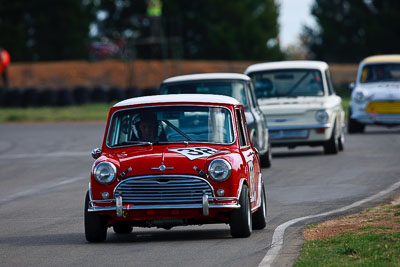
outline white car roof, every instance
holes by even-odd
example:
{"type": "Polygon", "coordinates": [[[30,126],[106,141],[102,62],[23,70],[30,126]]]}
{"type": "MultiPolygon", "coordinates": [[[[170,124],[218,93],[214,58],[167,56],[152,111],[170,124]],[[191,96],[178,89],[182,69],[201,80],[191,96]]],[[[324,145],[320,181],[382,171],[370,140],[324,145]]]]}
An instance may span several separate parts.
{"type": "Polygon", "coordinates": [[[318,69],[322,71],[324,71],[328,68],[328,64],[327,63],[322,61],[300,60],[296,60],[294,61],[280,61],[276,62],[262,63],[251,65],[246,69],[245,73],[248,74],[254,72],[270,70],[277,69],[318,69]]]}
{"type": "Polygon", "coordinates": [[[163,81],[163,83],[170,83],[187,81],[202,80],[216,80],[221,79],[221,80],[225,79],[246,80],[250,80],[250,79],[247,75],[236,73],[205,73],[201,74],[196,74],[182,75],[168,78],[163,81]]]}
{"type": "Polygon", "coordinates": [[[223,95],[201,94],[170,94],[168,95],[159,95],[147,96],[132,98],[116,103],[113,107],[120,107],[133,105],[144,104],[153,104],[160,103],[164,104],[169,103],[174,103],[178,102],[183,103],[202,103],[225,104],[230,104],[234,105],[241,104],[237,100],[231,97],[223,95]]]}

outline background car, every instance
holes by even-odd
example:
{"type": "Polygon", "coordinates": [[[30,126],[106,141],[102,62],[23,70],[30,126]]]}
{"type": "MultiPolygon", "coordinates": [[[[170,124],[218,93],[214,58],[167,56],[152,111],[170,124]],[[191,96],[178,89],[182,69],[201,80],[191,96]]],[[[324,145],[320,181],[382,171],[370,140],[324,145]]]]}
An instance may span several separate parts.
{"type": "Polygon", "coordinates": [[[400,55],[382,55],[378,56],[373,56],[366,58],[360,63],[356,82],[349,85],[352,90],[349,112],[348,133],[363,133],[366,125],[385,125],[387,126],[400,125],[400,55]]]}
{"type": "Polygon", "coordinates": [[[244,107],[235,99],[227,96],[205,95],[167,95],[165,96],[150,96],[129,99],[118,103],[111,108],[104,137],[102,148],[93,150],[92,155],[96,160],[93,165],[89,186],[85,202],[84,217],[85,235],[88,242],[102,242],[107,238],[107,227],[112,227],[116,233],[130,233],[133,226],[142,227],[158,227],[167,229],[182,225],[198,225],[210,223],[228,223],[233,237],[248,237],[254,229],[261,229],[265,227],[267,213],[266,198],[258,155],[251,143],[244,116],[244,107]]]}
{"type": "Polygon", "coordinates": [[[317,61],[281,61],[283,62],[262,63],[249,66],[245,72],[255,82],[256,95],[259,105],[267,120],[269,128],[269,135],[272,146],[285,146],[292,148],[305,145],[310,146],[323,146],[325,154],[335,154],[344,148],[344,112],[341,105],[341,98],[335,94],[334,88],[331,80],[328,66],[325,62],[317,61]]]}
{"type": "Polygon", "coordinates": [[[249,77],[243,74],[231,73],[208,73],[206,74],[197,74],[177,76],[169,78],[163,81],[160,87],[160,94],[211,94],[231,96],[244,105],[246,119],[250,133],[251,141],[256,148],[260,156],[262,167],[270,167],[272,158],[266,121],[259,107],[254,93],[254,89],[249,77]]]}

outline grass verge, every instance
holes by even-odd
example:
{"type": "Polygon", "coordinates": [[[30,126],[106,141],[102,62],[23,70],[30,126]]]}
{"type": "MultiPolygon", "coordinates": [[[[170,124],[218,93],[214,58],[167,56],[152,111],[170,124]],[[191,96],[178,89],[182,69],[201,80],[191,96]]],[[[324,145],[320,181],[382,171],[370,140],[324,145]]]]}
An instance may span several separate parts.
{"type": "Polygon", "coordinates": [[[21,108],[0,108],[0,123],[9,122],[42,122],[71,121],[106,121],[110,107],[113,105],[111,104],[90,104],[86,105],[79,106],[57,107],[43,107],[21,108]]]}
{"type": "MultiPolygon", "coordinates": [[[[107,118],[109,110],[113,104],[105,104],[90,104],[78,106],[60,107],[40,107],[18,108],[0,108],[0,123],[9,122],[45,122],[68,121],[105,121],[107,118]]],[[[342,106],[347,115],[349,104],[349,97],[342,97],[342,106]]]]}
{"type": "Polygon", "coordinates": [[[307,241],[304,244],[300,256],[294,265],[295,267],[308,266],[400,266],[400,206],[397,201],[395,204],[387,204],[365,210],[362,212],[312,226],[304,231],[304,235],[307,241]]]}

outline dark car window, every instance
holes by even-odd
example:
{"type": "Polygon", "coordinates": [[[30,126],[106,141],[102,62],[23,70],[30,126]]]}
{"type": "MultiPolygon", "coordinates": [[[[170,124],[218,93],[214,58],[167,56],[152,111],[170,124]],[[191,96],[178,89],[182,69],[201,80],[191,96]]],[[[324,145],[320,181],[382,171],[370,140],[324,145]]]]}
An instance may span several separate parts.
{"type": "Polygon", "coordinates": [[[329,95],[335,94],[334,88],[331,77],[329,70],[326,70],[326,76],[327,80],[328,90],[329,95]]]}
{"type": "Polygon", "coordinates": [[[324,88],[322,82],[322,75],[320,71],[315,69],[283,69],[281,70],[273,70],[257,72],[248,75],[254,80],[256,94],[257,98],[291,97],[304,96],[324,96],[324,88]]]}
{"type": "Polygon", "coordinates": [[[389,81],[400,81],[400,64],[392,63],[380,63],[378,64],[369,64],[364,66],[362,70],[360,83],[364,83],[374,82],[389,81]]]}
{"type": "Polygon", "coordinates": [[[243,114],[240,109],[236,109],[236,115],[238,123],[239,138],[240,144],[241,147],[246,146],[248,146],[249,142],[247,136],[247,129],[245,126],[245,122],[243,114]]]}
{"type": "Polygon", "coordinates": [[[163,84],[160,89],[160,94],[210,94],[223,95],[230,96],[236,99],[246,107],[248,103],[245,90],[245,86],[244,82],[238,81],[227,81],[223,80],[219,81],[208,81],[202,80],[200,81],[191,81],[175,83],[167,84],[163,84]]]}
{"type": "Polygon", "coordinates": [[[251,82],[249,82],[248,87],[249,87],[249,91],[248,92],[250,95],[250,97],[252,101],[252,105],[255,109],[258,105],[257,100],[255,96],[253,83],[251,82]]]}
{"type": "Polygon", "coordinates": [[[139,142],[150,142],[155,144],[169,142],[184,142],[182,141],[201,143],[207,143],[230,144],[234,142],[234,138],[231,113],[229,109],[222,107],[196,106],[161,106],[159,107],[130,109],[118,111],[113,115],[108,132],[107,143],[108,147],[117,147],[127,145],[133,145],[142,144],[139,142]],[[147,125],[149,119],[153,120],[151,125],[155,125],[154,129],[155,135],[150,141],[147,135],[141,135],[141,123],[146,122],[147,125]]]}

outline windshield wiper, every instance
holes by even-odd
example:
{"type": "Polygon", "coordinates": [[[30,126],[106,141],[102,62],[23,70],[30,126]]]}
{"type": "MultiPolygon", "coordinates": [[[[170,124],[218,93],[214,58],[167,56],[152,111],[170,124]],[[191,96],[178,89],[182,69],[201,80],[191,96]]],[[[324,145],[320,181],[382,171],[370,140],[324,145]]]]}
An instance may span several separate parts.
{"type": "Polygon", "coordinates": [[[288,96],[292,94],[293,92],[304,80],[311,72],[307,72],[288,90],[287,95],[288,96]]]}
{"type": "Polygon", "coordinates": [[[169,126],[169,127],[173,129],[184,137],[190,141],[193,141],[190,137],[181,130],[175,126],[170,122],[166,120],[162,120],[162,122],[163,122],[169,126]]]}
{"type": "Polygon", "coordinates": [[[136,146],[152,146],[153,144],[152,142],[144,141],[124,141],[126,142],[119,143],[113,146],[129,145],[136,146]]]}

